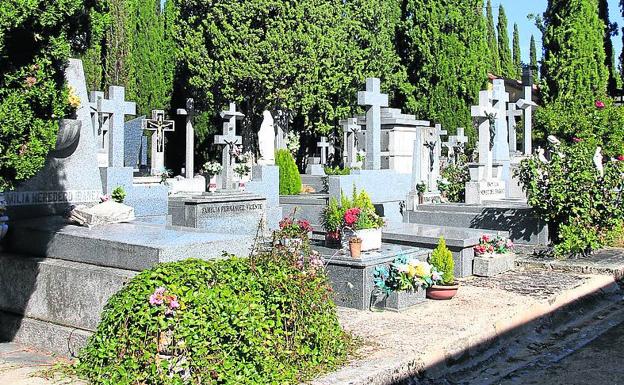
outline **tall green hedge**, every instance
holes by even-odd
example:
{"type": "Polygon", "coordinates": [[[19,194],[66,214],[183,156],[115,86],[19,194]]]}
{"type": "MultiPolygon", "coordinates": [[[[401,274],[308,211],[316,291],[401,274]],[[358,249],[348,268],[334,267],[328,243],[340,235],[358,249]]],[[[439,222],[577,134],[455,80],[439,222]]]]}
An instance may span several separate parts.
{"type": "Polygon", "coordinates": [[[100,22],[98,14],[92,12],[99,3],[85,0],[1,0],[0,5],[0,191],[12,188],[15,184],[32,176],[43,166],[47,154],[55,144],[59,120],[68,114],[68,90],[65,85],[64,70],[71,51],[83,51],[89,43],[88,39],[93,25],[100,22]]]}
{"type": "Polygon", "coordinates": [[[301,193],[302,183],[298,168],[292,155],[287,149],[281,149],[276,152],[276,164],[279,168],[280,175],[279,180],[279,185],[280,195],[295,195],[301,193]]]}

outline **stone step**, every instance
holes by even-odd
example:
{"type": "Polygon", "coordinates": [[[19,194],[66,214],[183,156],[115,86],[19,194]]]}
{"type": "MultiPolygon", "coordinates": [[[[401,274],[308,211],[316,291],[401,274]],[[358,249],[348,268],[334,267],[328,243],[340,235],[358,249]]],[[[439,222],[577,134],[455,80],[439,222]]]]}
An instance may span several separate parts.
{"type": "Polygon", "coordinates": [[[496,204],[481,205],[449,204],[421,205],[414,211],[409,211],[405,213],[406,222],[427,225],[461,227],[465,228],[507,232],[514,243],[525,245],[542,245],[548,243],[548,230],[547,223],[536,216],[533,210],[524,204],[516,203],[504,204],[500,202],[496,204]]]}
{"type": "Polygon", "coordinates": [[[253,236],[211,233],[203,230],[142,223],[137,222],[106,225],[89,228],[66,224],[62,217],[47,217],[10,223],[11,229],[7,237],[7,248],[11,252],[39,257],[52,258],[135,271],[140,271],[151,267],[158,263],[182,260],[187,258],[212,259],[220,258],[224,252],[247,257],[253,242],[253,236]]]}

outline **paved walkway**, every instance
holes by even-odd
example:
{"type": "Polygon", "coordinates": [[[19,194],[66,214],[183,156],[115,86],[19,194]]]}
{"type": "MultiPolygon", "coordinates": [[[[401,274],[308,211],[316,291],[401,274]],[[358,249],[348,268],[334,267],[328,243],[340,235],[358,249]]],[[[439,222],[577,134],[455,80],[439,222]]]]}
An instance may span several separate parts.
{"type": "Polygon", "coordinates": [[[57,360],[55,357],[41,353],[14,343],[0,342],[0,385],[83,385],[84,382],[73,380],[57,378],[43,378],[41,372],[51,368],[57,360]]]}

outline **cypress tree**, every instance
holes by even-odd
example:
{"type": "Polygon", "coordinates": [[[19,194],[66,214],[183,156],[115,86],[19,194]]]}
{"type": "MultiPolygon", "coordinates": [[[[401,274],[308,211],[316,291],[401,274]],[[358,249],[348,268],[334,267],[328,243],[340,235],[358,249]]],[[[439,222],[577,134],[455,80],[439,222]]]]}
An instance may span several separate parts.
{"type": "Polygon", "coordinates": [[[545,55],[541,69],[544,86],[545,102],[558,101],[568,106],[575,105],[590,105],[595,99],[605,97],[609,75],[608,70],[605,64],[606,59],[604,44],[605,25],[599,16],[598,3],[594,0],[575,0],[575,6],[570,6],[569,0],[549,0],[547,8],[544,14],[544,25],[543,44],[545,55]]]}
{"type": "Polygon", "coordinates": [[[165,29],[165,19],[161,9],[161,0],[108,0],[108,21],[102,34],[96,36],[99,41],[83,57],[89,90],[106,90],[112,84],[126,87],[127,99],[137,102],[137,114],[149,115],[151,109],[168,109],[173,79],[175,49],[165,29]]]}
{"type": "Polygon", "coordinates": [[[411,82],[415,87],[414,95],[417,102],[416,114],[421,118],[437,122],[450,130],[465,126],[470,136],[474,139],[474,132],[470,115],[470,106],[478,98],[478,93],[487,82],[487,72],[489,64],[482,59],[488,54],[487,39],[482,0],[456,0],[441,2],[426,0],[408,0],[403,11],[404,22],[402,27],[407,49],[401,52],[411,82]]]}
{"type": "Polygon", "coordinates": [[[520,40],[518,26],[515,22],[514,24],[513,41],[513,63],[515,72],[514,73],[514,79],[521,79],[522,72],[521,51],[520,44],[520,40]]]}
{"type": "Polygon", "coordinates": [[[507,28],[508,23],[502,3],[499,8],[497,31],[498,33],[498,48],[500,61],[501,75],[505,77],[513,78],[515,74],[507,28]]]}
{"type": "Polygon", "coordinates": [[[615,55],[611,38],[613,35],[617,34],[617,25],[610,22],[609,15],[608,0],[599,0],[598,4],[599,10],[599,15],[605,27],[604,37],[605,65],[607,67],[609,76],[607,86],[607,90],[608,94],[614,96],[617,90],[617,83],[616,79],[617,75],[617,69],[615,65],[615,55]]]}
{"type": "Polygon", "coordinates": [[[533,77],[536,81],[538,79],[539,67],[539,65],[537,59],[537,52],[535,39],[533,35],[531,35],[530,44],[530,66],[531,70],[533,73],[533,77]]]}
{"type": "Polygon", "coordinates": [[[487,0],[486,11],[487,35],[487,42],[489,53],[488,58],[489,56],[490,61],[488,70],[493,74],[499,75],[501,73],[499,53],[498,50],[497,38],[494,23],[494,19],[492,9],[491,0],[487,0]]]}

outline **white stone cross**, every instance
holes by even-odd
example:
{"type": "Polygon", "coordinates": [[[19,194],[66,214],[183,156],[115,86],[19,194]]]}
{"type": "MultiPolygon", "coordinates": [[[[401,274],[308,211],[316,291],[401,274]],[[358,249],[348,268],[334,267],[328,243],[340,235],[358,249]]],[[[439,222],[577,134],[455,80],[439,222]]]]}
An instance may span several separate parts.
{"type": "Polygon", "coordinates": [[[510,155],[507,118],[507,104],[509,101],[509,94],[505,89],[505,83],[503,79],[495,79],[493,82],[493,89],[492,98],[495,103],[493,107],[496,111],[495,132],[494,142],[492,146],[492,157],[494,162],[502,164],[502,176],[504,180],[508,180],[510,173],[510,155]]]}
{"type": "Polygon", "coordinates": [[[380,92],[380,78],[368,78],[366,81],[366,91],[358,91],[358,104],[367,107],[366,118],[366,132],[365,136],[366,148],[366,156],[365,169],[370,170],[377,170],[381,169],[381,107],[388,107],[388,95],[380,92]]]}
{"type": "Polygon", "coordinates": [[[194,135],[193,118],[195,113],[194,104],[194,99],[190,98],[187,98],[186,103],[186,108],[177,109],[177,114],[186,117],[186,137],[185,160],[185,178],[189,179],[194,177],[194,141],[195,137],[194,135]]]}
{"type": "Polygon", "coordinates": [[[451,135],[448,139],[448,143],[447,147],[449,148],[449,158],[451,155],[451,151],[454,156],[454,161],[457,162],[458,160],[458,155],[463,152],[465,146],[469,139],[464,133],[464,127],[458,127],[456,135],[451,135]]]}
{"type": "Polygon", "coordinates": [[[523,78],[524,88],[524,97],[518,100],[516,104],[519,109],[523,110],[524,114],[524,147],[523,149],[524,155],[528,156],[532,155],[532,109],[538,105],[532,101],[532,77],[529,68],[526,68],[523,78]]]}
{"type": "Polygon", "coordinates": [[[241,143],[242,137],[236,135],[236,121],[241,120],[244,116],[244,114],[237,112],[235,103],[230,103],[229,110],[221,112],[220,116],[224,119],[223,128],[223,135],[215,135],[214,140],[214,144],[223,145],[222,156],[222,160],[223,170],[222,174],[223,186],[224,189],[231,189],[233,181],[233,154],[236,146],[241,143]]]}
{"type": "Polygon", "coordinates": [[[479,96],[479,105],[471,107],[471,116],[476,120],[478,127],[479,142],[478,145],[479,163],[485,168],[484,176],[489,179],[492,175],[492,152],[490,146],[492,127],[493,122],[490,121],[495,118],[497,112],[492,108],[491,99],[491,91],[480,91],[479,96]]]}
{"type": "Polygon", "coordinates": [[[354,167],[356,160],[356,133],[361,130],[361,126],[357,124],[357,118],[351,118],[347,119],[341,120],[338,122],[343,129],[343,155],[344,163],[345,167],[354,167]]]}
{"type": "Polygon", "coordinates": [[[109,99],[104,99],[101,94],[91,93],[94,98],[90,103],[95,103],[95,108],[97,108],[97,113],[106,113],[111,115],[110,124],[110,128],[108,132],[108,167],[124,167],[124,131],[125,115],[136,115],[136,103],[125,101],[125,88],[117,86],[109,86],[109,99]]]}
{"type": "Polygon", "coordinates": [[[172,120],[165,120],[165,114],[164,110],[152,110],[152,119],[142,119],[142,129],[146,131],[152,131],[151,140],[151,175],[160,175],[165,169],[164,164],[165,132],[171,132],[175,131],[175,122],[172,120]]]}
{"type": "MultiPolygon", "coordinates": [[[[107,154],[108,150],[108,133],[110,121],[110,114],[102,111],[102,101],[105,97],[103,91],[92,91],[90,94],[90,102],[89,104],[92,118],[94,133],[94,137],[96,140],[97,150],[107,154]]],[[[106,164],[108,163],[108,159],[106,159],[106,164]]]]}
{"type": "Polygon", "coordinates": [[[509,147],[510,154],[515,154],[517,151],[517,145],[516,122],[516,117],[519,117],[523,115],[523,111],[517,109],[516,103],[508,103],[508,111],[507,109],[508,123],[509,147]]]}
{"type": "Polygon", "coordinates": [[[327,138],[323,136],[317,144],[317,147],[320,148],[320,159],[321,165],[326,165],[327,161],[328,150],[330,146],[330,142],[327,142],[327,138]]]}

